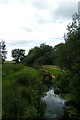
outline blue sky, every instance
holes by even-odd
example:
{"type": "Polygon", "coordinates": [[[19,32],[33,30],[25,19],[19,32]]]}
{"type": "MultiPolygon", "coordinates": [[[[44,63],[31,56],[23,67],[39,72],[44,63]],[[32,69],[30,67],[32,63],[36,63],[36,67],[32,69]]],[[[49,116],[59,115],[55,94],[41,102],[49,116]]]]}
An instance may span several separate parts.
{"type": "Polygon", "coordinates": [[[27,54],[29,50],[35,46],[38,46],[43,43],[53,46],[61,42],[64,42],[63,36],[66,31],[67,26],[71,20],[74,13],[78,11],[77,9],[78,5],[78,0],[74,0],[74,3],[73,0],[65,0],[65,3],[64,0],[56,0],[55,2],[52,0],[0,0],[0,39],[2,39],[5,41],[7,50],[8,51],[7,58],[9,61],[11,58],[11,50],[15,49],[16,48],[21,48],[26,50],[26,54],[27,54]]]}

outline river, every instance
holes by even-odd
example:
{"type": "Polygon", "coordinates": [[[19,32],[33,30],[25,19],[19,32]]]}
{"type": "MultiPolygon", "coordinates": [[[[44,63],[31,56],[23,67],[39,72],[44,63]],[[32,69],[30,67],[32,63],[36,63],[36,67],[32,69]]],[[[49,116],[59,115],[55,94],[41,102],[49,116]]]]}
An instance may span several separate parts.
{"type": "Polygon", "coordinates": [[[43,97],[43,99],[46,103],[46,107],[45,118],[50,118],[48,119],[52,118],[53,120],[56,119],[54,120],[61,119],[64,114],[64,112],[65,100],[60,98],[59,97],[59,96],[54,94],[54,89],[53,88],[49,90],[46,94],[47,95],[43,97]]]}

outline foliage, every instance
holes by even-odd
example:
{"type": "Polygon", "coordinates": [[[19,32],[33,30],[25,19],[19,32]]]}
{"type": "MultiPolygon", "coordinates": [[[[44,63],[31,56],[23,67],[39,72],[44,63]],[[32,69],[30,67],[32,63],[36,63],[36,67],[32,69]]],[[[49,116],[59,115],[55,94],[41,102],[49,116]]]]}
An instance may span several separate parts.
{"type": "Polygon", "coordinates": [[[79,105],[78,107],[76,103],[75,102],[75,101],[70,100],[66,102],[65,106],[65,110],[66,114],[68,117],[67,119],[73,120],[71,119],[78,120],[79,120],[80,116],[79,111],[79,105]]]}
{"type": "Polygon", "coordinates": [[[22,61],[25,55],[25,50],[21,49],[16,49],[12,50],[12,57],[14,58],[14,62],[15,60],[17,64],[18,63],[22,61]]]}
{"type": "Polygon", "coordinates": [[[67,109],[68,115],[70,119],[79,119],[79,112],[80,112],[78,108],[79,105],[80,107],[80,25],[79,27],[77,23],[78,19],[78,17],[77,14],[75,20],[74,17],[72,23],[67,26],[67,31],[68,29],[67,35],[66,33],[64,40],[65,38],[65,43],[62,48],[57,47],[59,48],[58,53],[56,58],[60,58],[58,60],[58,64],[56,65],[58,65],[64,69],[65,71],[66,69],[66,75],[68,76],[59,76],[56,81],[56,86],[58,86],[62,91],[62,93],[66,93],[70,95],[70,97],[74,102],[75,104],[76,102],[77,106],[75,109],[74,105],[72,105],[70,104],[67,109]],[[61,48],[61,52],[60,50],[61,48]]]}
{"type": "Polygon", "coordinates": [[[65,44],[59,44],[56,46],[54,48],[56,55],[56,61],[58,66],[64,70],[66,70],[68,78],[67,80],[67,77],[63,78],[64,77],[60,78],[63,80],[59,83],[61,86],[65,86],[65,84],[68,85],[66,90],[66,92],[68,88],[70,90],[69,92],[73,97],[75,101],[79,104],[80,98],[80,92],[79,88],[80,80],[80,66],[79,68],[80,64],[80,25],[79,27],[77,23],[78,19],[78,15],[76,14],[75,13],[76,17],[75,18],[73,17],[72,23],[67,26],[67,29],[68,31],[64,38],[65,40],[65,44]]]}
{"type": "Polygon", "coordinates": [[[66,57],[65,59],[66,55],[65,44],[64,43],[60,43],[54,46],[54,50],[55,52],[54,51],[55,59],[55,65],[56,65],[63,69],[65,68],[66,60],[65,62],[66,57]]]}
{"type": "Polygon", "coordinates": [[[0,43],[0,62],[3,62],[3,64],[6,58],[6,54],[7,54],[5,41],[1,40],[0,43]]]}
{"type": "Polygon", "coordinates": [[[68,94],[70,91],[70,87],[69,86],[71,78],[71,75],[66,73],[64,75],[62,74],[58,75],[55,80],[54,85],[55,83],[54,87],[60,88],[59,89],[62,95],[63,94],[68,94]]]}
{"type": "Polygon", "coordinates": [[[70,106],[66,107],[70,120],[71,119],[73,119],[77,120],[79,117],[79,112],[76,108],[72,106],[70,106]]]}
{"type": "Polygon", "coordinates": [[[48,72],[52,75],[56,77],[59,75],[64,75],[62,74],[66,73],[57,67],[52,65],[51,66],[49,65],[44,65],[43,64],[42,69],[47,71],[48,72]]]}
{"type": "Polygon", "coordinates": [[[30,67],[26,67],[20,64],[16,64],[15,64],[8,63],[3,65],[3,71],[6,72],[6,71],[11,69],[11,72],[6,74],[5,76],[3,73],[3,88],[2,86],[3,94],[3,112],[3,119],[29,119],[43,118],[45,112],[45,108],[46,108],[45,104],[42,100],[41,98],[43,97],[45,92],[46,92],[47,88],[47,86],[43,84],[42,80],[41,79],[40,72],[37,70],[30,67]],[[17,65],[18,69],[16,71],[16,65],[17,65]],[[20,68],[19,66],[20,65],[20,68]]]}
{"type": "Polygon", "coordinates": [[[71,95],[74,101],[79,105],[80,105],[80,76],[78,76],[77,74],[72,76],[72,80],[70,82],[70,89],[71,95]]]}
{"type": "MultiPolygon", "coordinates": [[[[78,26],[77,25],[77,24],[73,18],[73,21],[71,25],[69,26],[68,27],[68,32],[66,38],[65,44],[65,48],[67,52],[66,57],[67,55],[66,60],[67,64],[65,65],[65,69],[66,67],[69,71],[70,73],[71,71],[72,77],[70,83],[71,92],[72,96],[74,96],[76,102],[79,104],[80,98],[80,92],[79,88],[80,80],[80,67],[79,69],[80,63],[80,27],[78,26]]],[[[76,21],[78,19],[77,17],[76,21]]]]}
{"type": "Polygon", "coordinates": [[[53,59],[54,58],[53,53],[54,49],[53,51],[53,47],[49,46],[50,45],[41,44],[40,47],[35,47],[29,51],[28,55],[23,59],[23,64],[31,66],[33,66],[45,64],[54,64],[53,59]]]}
{"type": "Polygon", "coordinates": [[[43,84],[47,85],[48,88],[51,88],[53,84],[53,80],[52,75],[48,72],[44,70],[41,70],[41,73],[43,84]]]}

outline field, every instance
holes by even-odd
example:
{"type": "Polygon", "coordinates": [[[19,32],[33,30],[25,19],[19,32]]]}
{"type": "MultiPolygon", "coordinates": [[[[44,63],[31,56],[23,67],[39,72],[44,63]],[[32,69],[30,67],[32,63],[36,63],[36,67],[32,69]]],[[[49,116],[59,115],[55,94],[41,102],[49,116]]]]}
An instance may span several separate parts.
{"type": "Polygon", "coordinates": [[[44,65],[43,64],[42,69],[45,70],[50,73],[54,76],[57,77],[59,75],[61,75],[65,73],[60,69],[57,67],[53,65],[44,65]]]}

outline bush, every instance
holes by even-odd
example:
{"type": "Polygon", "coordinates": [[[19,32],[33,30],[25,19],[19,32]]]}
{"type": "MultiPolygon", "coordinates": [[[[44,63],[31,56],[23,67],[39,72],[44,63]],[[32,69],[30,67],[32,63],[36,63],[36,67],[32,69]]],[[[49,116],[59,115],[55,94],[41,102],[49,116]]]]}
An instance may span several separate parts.
{"type": "Polygon", "coordinates": [[[65,75],[60,75],[56,77],[55,84],[54,86],[59,88],[62,93],[66,93],[70,92],[69,89],[70,91],[69,83],[70,85],[71,76],[67,74],[63,74],[65,75]]]}

